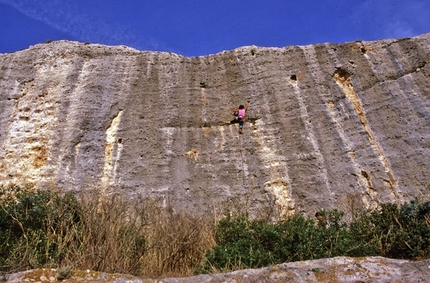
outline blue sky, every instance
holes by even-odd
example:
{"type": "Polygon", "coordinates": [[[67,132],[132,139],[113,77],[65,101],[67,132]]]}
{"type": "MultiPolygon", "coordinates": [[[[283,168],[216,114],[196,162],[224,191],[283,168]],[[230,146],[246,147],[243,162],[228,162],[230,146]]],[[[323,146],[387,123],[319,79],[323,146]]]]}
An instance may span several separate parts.
{"type": "Polygon", "coordinates": [[[340,43],[358,40],[374,40],[392,38],[410,37],[430,32],[430,0],[295,0],[132,0],[0,0],[0,53],[7,53],[25,49],[32,45],[50,40],[64,39],[77,41],[110,45],[126,45],[140,50],[169,51],[187,56],[207,55],[248,45],[254,45],[268,47],[282,47],[292,45],[303,45],[328,42],[340,43]]]}

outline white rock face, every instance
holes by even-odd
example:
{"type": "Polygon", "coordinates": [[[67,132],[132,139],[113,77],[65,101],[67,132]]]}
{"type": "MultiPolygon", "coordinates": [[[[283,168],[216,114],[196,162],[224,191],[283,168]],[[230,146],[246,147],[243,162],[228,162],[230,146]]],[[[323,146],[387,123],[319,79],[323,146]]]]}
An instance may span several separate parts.
{"type": "Polygon", "coordinates": [[[0,185],[32,184],[37,187],[54,186],[66,190],[80,190],[94,187],[107,193],[116,192],[132,196],[140,195],[158,200],[166,207],[194,212],[246,210],[252,215],[279,218],[298,212],[313,214],[316,210],[337,208],[350,214],[359,207],[375,207],[384,202],[404,202],[430,194],[430,64],[430,34],[408,39],[270,48],[246,47],[213,55],[189,58],[170,53],[142,52],[126,47],[112,47],[61,41],[34,46],[24,51],[0,55],[0,185]],[[243,134],[239,136],[237,125],[226,126],[222,123],[231,119],[230,110],[247,101],[251,101],[243,134]]]}

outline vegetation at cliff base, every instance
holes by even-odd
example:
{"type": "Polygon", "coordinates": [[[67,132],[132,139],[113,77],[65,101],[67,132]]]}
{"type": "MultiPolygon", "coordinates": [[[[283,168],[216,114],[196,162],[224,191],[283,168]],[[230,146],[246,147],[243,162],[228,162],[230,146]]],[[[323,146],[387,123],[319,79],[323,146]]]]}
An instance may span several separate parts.
{"type": "Polygon", "coordinates": [[[10,187],[0,189],[0,272],[12,272],[41,267],[58,269],[58,278],[67,278],[76,269],[150,276],[186,276],[196,273],[222,272],[245,268],[257,268],[287,262],[341,256],[361,257],[366,256],[380,256],[405,259],[417,259],[430,258],[430,202],[414,201],[400,205],[383,203],[378,210],[369,210],[358,212],[351,221],[346,221],[342,211],[321,211],[325,219],[318,221],[313,217],[297,215],[278,222],[251,218],[244,214],[227,217],[220,220],[214,215],[198,217],[159,207],[155,202],[139,199],[124,199],[117,195],[94,191],[80,192],[75,194],[49,190],[34,191],[30,188],[10,187]]]}
{"type": "Polygon", "coordinates": [[[188,215],[175,214],[156,205],[152,202],[139,199],[124,199],[117,195],[93,191],[81,192],[77,194],[56,192],[51,190],[34,191],[30,188],[10,187],[0,189],[0,272],[14,272],[36,268],[56,268],[60,271],[67,269],[91,270],[112,273],[120,273],[158,277],[164,274],[192,274],[193,268],[203,259],[205,252],[214,244],[212,235],[213,221],[188,215]]]}
{"type": "Polygon", "coordinates": [[[244,215],[222,219],[215,228],[215,235],[216,245],[207,252],[205,262],[196,269],[198,273],[206,273],[248,268],[257,268],[285,262],[308,260],[341,256],[359,257],[368,256],[380,256],[401,259],[418,259],[430,257],[430,202],[412,201],[400,206],[390,203],[382,204],[380,209],[362,211],[356,216],[354,221],[348,223],[343,221],[344,213],[336,210],[323,212],[324,220],[317,222],[313,218],[300,215],[293,216],[286,220],[275,223],[261,220],[253,220],[244,215]]]}

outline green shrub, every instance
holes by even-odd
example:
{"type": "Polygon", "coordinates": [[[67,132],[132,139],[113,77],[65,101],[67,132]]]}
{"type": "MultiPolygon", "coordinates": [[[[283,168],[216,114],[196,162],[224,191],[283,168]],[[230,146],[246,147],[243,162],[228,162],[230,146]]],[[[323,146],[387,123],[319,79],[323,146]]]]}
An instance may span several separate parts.
{"type": "Polygon", "coordinates": [[[236,217],[229,217],[220,221],[216,227],[215,239],[217,244],[207,252],[204,263],[196,269],[197,273],[233,270],[241,268],[257,268],[289,261],[298,261],[341,256],[382,256],[394,258],[404,258],[409,259],[430,257],[430,232],[429,228],[430,210],[430,202],[422,203],[415,201],[401,206],[393,204],[383,204],[380,210],[369,210],[362,213],[351,224],[343,221],[344,213],[336,210],[321,212],[325,220],[318,223],[312,218],[299,215],[293,216],[286,220],[276,223],[271,223],[261,220],[252,220],[244,215],[236,217]]]}
{"type": "Polygon", "coordinates": [[[252,220],[243,215],[234,218],[230,217],[221,220],[216,228],[215,237],[217,245],[207,252],[205,263],[197,269],[201,272],[221,271],[244,268],[256,268],[270,265],[286,261],[302,260],[309,258],[317,258],[325,254],[326,249],[322,246],[320,250],[313,250],[309,248],[312,241],[316,241],[315,246],[321,246],[321,233],[325,231],[323,227],[315,227],[315,223],[312,219],[301,216],[295,216],[285,221],[277,223],[272,223],[262,220],[252,220]]]}
{"type": "Polygon", "coordinates": [[[152,203],[120,198],[119,194],[107,196],[97,191],[86,192],[79,196],[53,191],[34,191],[30,188],[11,187],[6,189],[0,187],[0,270],[7,272],[40,267],[67,267],[67,270],[59,270],[60,279],[69,276],[65,271],[76,269],[90,269],[98,271],[161,276],[165,274],[189,275],[194,268],[196,273],[227,271],[242,268],[257,268],[284,262],[343,256],[379,256],[408,259],[430,258],[430,202],[412,201],[403,205],[383,204],[380,209],[363,211],[349,223],[343,221],[344,212],[335,210],[321,212],[325,220],[317,223],[314,218],[297,215],[276,223],[265,220],[251,219],[244,215],[222,219],[214,227],[212,219],[200,218],[164,210],[152,203]]]}
{"type": "Polygon", "coordinates": [[[430,215],[430,202],[419,202],[415,200],[407,204],[399,205],[388,203],[382,205],[380,210],[367,211],[363,213],[359,219],[350,225],[351,233],[357,242],[363,242],[361,250],[357,250],[350,255],[354,256],[377,255],[394,258],[412,259],[422,257],[428,257],[430,244],[430,234],[429,225],[426,220],[430,215]]]}
{"type": "Polygon", "coordinates": [[[209,251],[207,255],[208,265],[214,266],[218,269],[241,268],[263,266],[271,264],[271,252],[269,239],[274,237],[276,231],[270,226],[259,220],[252,221],[242,215],[238,217],[222,219],[216,228],[215,232],[215,236],[217,244],[213,249],[209,251]]]}
{"type": "Polygon", "coordinates": [[[60,262],[64,246],[63,241],[69,230],[74,229],[75,225],[79,220],[79,206],[75,198],[70,193],[62,196],[56,193],[48,191],[42,191],[34,192],[27,188],[12,187],[7,190],[1,190],[0,197],[0,260],[1,266],[13,264],[21,264],[25,263],[31,266],[39,266],[54,261],[60,262]]]}

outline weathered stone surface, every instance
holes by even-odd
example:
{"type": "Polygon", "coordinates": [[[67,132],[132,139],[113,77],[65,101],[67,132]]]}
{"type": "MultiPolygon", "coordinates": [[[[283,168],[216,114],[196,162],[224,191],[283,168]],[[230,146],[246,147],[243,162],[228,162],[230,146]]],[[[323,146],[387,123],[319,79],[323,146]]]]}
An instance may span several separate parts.
{"type": "MultiPolygon", "coordinates": [[[[377,282],[381,283],[385,282],[394,283],[412,282],[416,283],[423,282],[430,282],[430,260],[413,262],[411,261],[390,259],[379,257],[353,258],[342,257],[309,261],[286,263],[266,268],[242,270],[222,274],[202,275],[183,278],[149,279],[141,279],[132,276],[117,274],[111,274],[89,271],[75,271],[72,277],[63,281],[64,283],[71,282],[114,282],[118,283],[122,282],[147,283],[220,283],[224,282],[239,283],[251,283],[255,282],[262,283],[292,282],[297,283],[328,282],[333,283],[340,282],[345,283],[350,282],[358,283],[377,282]]],[[[31,270],[28,271],[6,276],[5,282],[9,283],[20,282],[54,282],[53,280],[56,276],[56,270],[31,270]]]]}
{"type": "Polygon", "coordinates": [[[389,259],[380,257],[355,258],[339,257],[335,258],[287,263],[266,268],[250,270],[242,270],[224,274],[202,275],[185,278],[171,278],[158,281],[160,283],[219,283],[223,282],[246,283],[256,282],[261,283],[284,282],[304,283],[321,282],[328,282],[333,283],[340,282],[344,283],[351,282],[357,283],[378,282],[402,283],[403,282],[430,282],[430,261],[413,262],[409,261],[389,259]]]}
{"type": "Polygon", "coordinates": [[[26,50],[0,56],[0,185],[32,183],[37,186],[52,185],[68,190],[79,190],[94,186],[108,193],[114,191],[131,196],[140,195],[160,200],[165,205],[177,210],[204,211],[225,208],[246,210],[252,215],[284,216],[294,212],[314,213],[318,209],[336,208],[349,212],[359,206],[374,207],[383,202],[405,202],[415,197],[428,195],[430,191],[430,70],[429,59],[430,33],[416,38],[337,44],[324,44],[278,48],[245,47],[208,56],[189,58],[170,53],[142,52],[122,46],[111,47],[62,41],[34,46],[26,50]],[[231,108],[251,100],[244,134],[239,137],[236,126],[222,126],[223,122],[229,120],[231,108]]]}
{"type": "Polygon", "coordinates": [[[112,274],[101,272],[97,272],[89,270],[84,271],[80,270],[75,270],[71,272],[71,276],[67,278],[60,278],[61,280],[57,279],[59,275],[59,271],[55,269],[34,269],[12,274],[4,275],[2,282],[12,283],[33,282],[37,282],[41,283],[50,282],[77,283],[81,282],[84,283],[89,282],[96,283],[140,283],[145,282],[137,277],[129,275],[123,274],[112,274]]]}

